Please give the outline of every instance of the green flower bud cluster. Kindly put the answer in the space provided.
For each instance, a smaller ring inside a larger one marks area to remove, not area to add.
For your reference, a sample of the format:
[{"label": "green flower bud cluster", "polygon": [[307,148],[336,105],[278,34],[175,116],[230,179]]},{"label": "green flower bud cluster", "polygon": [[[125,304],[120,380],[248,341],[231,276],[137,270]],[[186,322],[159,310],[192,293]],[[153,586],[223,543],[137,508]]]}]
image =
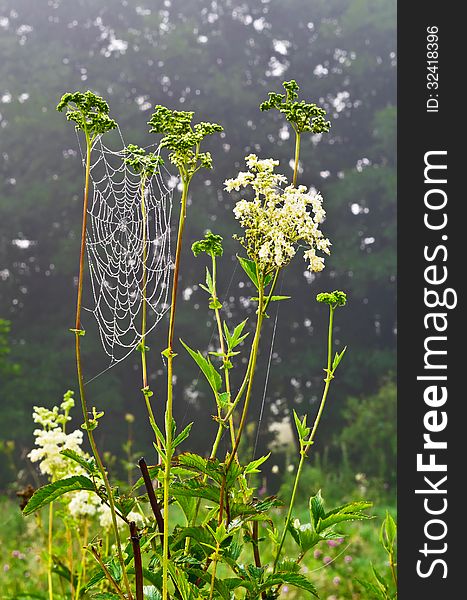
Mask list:
[{"label": "green flower bud cluster", "polygon": [[80,92],[70,93],[65,93],[56,108],[60,112],[66,109],[66,119],[74,122],[76,129],[84,132],[92,139],[99,135],[116,128],[118,124],[108,116],[109,110],[108,104],[99,96],[88,90],[84,93]]},{"label": "green flower bud cluster", "polygon": [[260,105],[261,111],[266,111],[271,109],[275,109],[284,114],[286,118],[291,124],[298,135],[303,132],[324,133],[328,132],[331,126],[330,121],[325,121],[326,111],[315,104],[297,100],[298,96],[299,87],[295,80],[282,83],[287,93],[285,95],[272,92],[268,93],[269,99]]},{"label": "green flower bud cluster", "polygon": [[204,239],[197,241],[192,244],[192,251],[195,257],[199,255],[202,252],[206,252],[209,256],[213,257],[218,256],[222,256],[223,252],[222,242],[223,238],[219,235],[214,234],[210,231],[207,231]]},{"label": "green flower bud cluster", "polygon": [[342,291],[336,290],[329,293],[325,292],[323,293],[319,293],[316,298],[317,302],[324,303],[329,305],[333,308],[336,308],[338,306],[345,306],[347,299],[346,293]]},{"label": "green flower bud cluster", "polygon": [[124,150],[124,162],[128,165],[138,174],[140,174],[143,179],[147,179],[154,175],[160,165],[165,164],[161,156],[153,152],[146,153],[146,150],[133,144],[129,144]]},{"label": "green flower bud cluster", "polygon": [[150,132],[165,135],[159,144],[161,148],[165,147],[170,151],[169,158],[172,163],[178,167],[184,177],[188,179],[200,168],[212,168],[212,158],[210,152],[200,152],[199,148],[201,143],[206,136],[223,131],[223,127],[218,124],[203,122],[192,126],[193,112],[172,110],[157,104],[156,109],[148,123],[151,127]]}]

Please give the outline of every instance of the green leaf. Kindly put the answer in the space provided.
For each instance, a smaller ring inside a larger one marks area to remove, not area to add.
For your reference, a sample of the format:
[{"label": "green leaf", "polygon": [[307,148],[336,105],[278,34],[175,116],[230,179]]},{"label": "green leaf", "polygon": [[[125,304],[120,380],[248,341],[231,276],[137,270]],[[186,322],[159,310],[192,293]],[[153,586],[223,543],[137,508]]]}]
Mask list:
[{"label": "green leaf", "polygon": [[260,591],[265,591],[269,589],[273,586],[285,584],[290,585],[305,590],[318,598],[318,594],[314,585],[302,574],[291,572],[278,572],[270,576],[269,576],[260,588]]},{"label": "green leaf", "polygon": [[178,494],[176,498],[177,502],[181,508],[188,522],[192,522],[193,518],[195,517],[196,511],[197,501],[195,496],[187,494],[188,495]]},{"label": "green leaf", "polygon": [[[148,467],[149,477],[150,475],[151,480],[155,479],[160,472],[164,470],[164,467],[163,467],[159,465],[155,465],[157,466],[152,466]],[[134,484],[131,489],[130,492],[131,494],[135,492],[138,488],[144,485],[144,481],[143,477],[140,477]]]},{"label": "green leaf", "polygon": [[309,507],[310,511],[311,521],[316,530],[319,520],[325,518],[325,512],[323,499],[321,495],[321,490],[319,490],[315,496],[310,497],[309,503]]},{"label": "green leaf", "polygon": [[193,600],[200,597],[198,593],[197,594],[197,589],[189,583],[188,578],[182,570],[175,567],[171,561],[168,565],[170,575],[175,586],[180,594],[181,600]]},{"label": "green leaf", "polygon": [[82,490],[95,491],[94,483],[89,479],[82,475],[78,475],[67,478],[51,483],[40,488],[33,494],[23,511],[23,515],[28,515],[45,506],[59,497],[68,492]]},{"label": "green leaf", "polygon": [[346,345],[340,354],[336,352],[333,362],[331,371],[334,372],[337,368],[341,361],[346,351],[347,347]]},{"label": "green leaf", "polygon": [[93,458],[88,459],[73,450],[69,449],[60,450],[60,454],[76,462],[85,470],[91,475],[95,475],[99,473],[99,472],[96,466],[95,459]]},{"label": "green leaf", "polygon": [[143,596],[145,600],[162,600],[162,595],[159,591],[155,586],[144,586],[143,589]]},{"label": "green leaf", "polygon": [[358,502],[353,502],[345,504],[327,513],[323,519],[319,522],[317,529],[320,534],[325,528],[327,528],[342,522],[371,519],[372,517],[360,511],[368,509],[372,506],[372,502],[360,501]]},{"label": "green leaf", "polygon": [[212,276],[208,268],[206,266],[206,280],[205,278],[207,288],[210,294],[213,295],[214,293],[214,285]]},{"label": "green leaf", "polygon": [[177,435],[173,442],[173,448],[175,448],[180,444],[186,439],[187,439],[190,434],[191,429],[193,425],[193,421],[185,427],[181,433]]},{"label": "green leaf", "polygon": [[387,598],[380,589],[380,588],[369,582],[361,580],[357,578],[354,580],[370,594],[369,598],[376,600],[387,600]]},{"label": "green leaf", "polygon": [[89,596],[90,600],[113,600],[121,598],[116,594],[108,592],[99,592],[95,594],[92,594]]},{"label": "green leaf", "polygon": [[165,437],[164,435],[154,420],[150,419],[150,423],[153,430],[163,449],[164,447],[164,450],[166,446],[165,441]]},{"label": "green leaf", "polygon": [[231,334],[229,330],[225,321],[224,321],[223,325],[224,333],[228,348],[229,355],[234,355],[230,352],[243,341],[250,334],[248,333],[241,335],[248,319],[245,319],[243,322],[236,326]]},{"label": "green leaf", "polygon": [[209,303],[209,308],[213,310],[220,309],[222,308],[222,303],[216,298],[212,298]]},{"label": "green leaf", "polygon": [[220,375],[210,361],[210,360],[205,358],[199,351],[195,351],[190,348],[181,340],[180,340],[182,344],[187,351],[202,371],[211,387],[216,394],[220,389],[222,385],[222,379]]},{"label": "green leaf", "polygon": [[389,588],[388,584],[382,575],[378,572],[374,566],[375,565],[372,565],[372,569],[373,573],[378,585],[383,593],[387,594]]},{"label": "green leaf", "polygon": [[241,257],[237,255],[238,260],[241,266],[250,279],[259,291],[259,285],[257,272],[257,268],[255,262],[249,259]]},{"label": "green leaf", "polygon": [[[272,302],[276,301],[280,301],[287,300],[291,298],[291,296],[271,296],[270,301]],[[251,297],[250,300],[258,302],[259,301],[259,297]]]},{"label": "green leaf", "polygon": [[388,552],[392,552],[394,545],[397,529],[396,523],[390,514],[387,512],[381,528],[380,533],[380,541],[383,546]]},{"label": "green leaf", "polygon": [[230,394],[229,392],[224,392],[220,394],[219,393],[218,398],[219,404],[221,408],[224,408],[229,404],[231,395]]},{"label": "green leaf", "polygon": [[271,453],[269,453],[265,456],[261,457],[260,458],[250,462],[245,468],[244,473],[245,474],[259,473],[261,471],[257,468],[266,461],[269,457]]}]

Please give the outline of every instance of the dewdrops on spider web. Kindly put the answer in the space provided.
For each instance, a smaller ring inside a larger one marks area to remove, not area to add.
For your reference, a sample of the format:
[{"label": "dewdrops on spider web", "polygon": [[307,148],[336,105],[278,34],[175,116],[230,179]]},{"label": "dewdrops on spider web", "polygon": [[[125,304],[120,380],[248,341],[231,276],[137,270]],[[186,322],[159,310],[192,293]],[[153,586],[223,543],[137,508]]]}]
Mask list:
[{"label": "dewdrops on spider web", "polygon": [[[118,128],[119,143],[123,144],[121,150],[114,151],[104,145],[101,137],[94,143],[90,175],[92,196],[88,207],[87,252],[93,300],[93,305],[86,309],[94,315],[98,325],[102,345],[112,365],[122,360],[132,352],[142,340],[143,303],[147,307],[146,335],[158,324],[168,308],[169,279],[172,266],[170,247],[170,224],[173,190],[167,182],[171,174],[162,166],[146,178],[142,188],[140,175],[125,160],[126,146]],[[158,148],[153,152],[158,155]]]}]

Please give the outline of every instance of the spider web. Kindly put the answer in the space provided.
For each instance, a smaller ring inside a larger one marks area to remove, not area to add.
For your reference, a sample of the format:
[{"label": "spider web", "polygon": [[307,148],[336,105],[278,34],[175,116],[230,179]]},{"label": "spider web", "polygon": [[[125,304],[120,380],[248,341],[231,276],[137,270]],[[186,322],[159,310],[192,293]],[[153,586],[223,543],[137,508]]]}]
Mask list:
[{"label": "spider web", "polygon": [[173,189],[168,187],[164,181],[163,174],[169,178],[170,174],[164,167],[145,182],[144,206],[146,218],[143,213],[140,176],[132,171],[123,160],[125,144],[119,128],[117,132],[122,149],[116,152],[104,145],[101,135],[93,144],[90,174],[90,192],[86,238],[87,253],[93,300],[93,306],[83,308],[93,314],[97,322],[103,349],[110,358],[110,367],[126,358],[142,340],[143,303],[147,305],[146,335],[150,333],[161,319],[168,308],[169,277],[173,266],[170,249],[170,224]]}]

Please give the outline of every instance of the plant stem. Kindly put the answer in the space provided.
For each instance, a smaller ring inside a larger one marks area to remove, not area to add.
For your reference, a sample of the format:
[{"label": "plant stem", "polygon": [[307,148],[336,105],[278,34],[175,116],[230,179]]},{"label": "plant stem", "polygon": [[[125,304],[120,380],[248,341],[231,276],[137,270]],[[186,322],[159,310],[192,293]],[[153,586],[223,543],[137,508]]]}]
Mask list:
[{"label": "plant stem", "polygon": [[220,549],[220,545],[216,541],[216,545],[215,556],[213,560],[213,569],[212,571],[211,582],[209,600],[213,600],[214,596],[215,587],[216,569],[217,571],[218,558]]},{"label": "plant stem", "polygon": [[292,512],[304,463],[309,449],[313,443],[316,432],[322,416],[328,394],[330,383],[333,377],[333,373],[331,370],[332,348],[333,318],[335,308],[330,306],[328,333],[327,366],[326,373],[325,384],[318,412],[311,432],[307,440],[303,444],[303,440],[300,440],[300,460],[297,469],[293,486],[292,493],[282,535],[276,555],[273,568],[275,572],[287,533],[292,514]]},{"label": "plant stem", "polygon": [[223,519],[223,514],[225,491],[226,479],[228,471],[236,455],[238,449],[245,424],[250,401],[259,344],[262,324],[264,316],[264,310],[263,303],[264,299],[263,278],[259,276],[259,290],[258,315],[254,340],[252,346],[251,357],[249,371],[248,384],[242,414],[238,428],[234,446],[225,467],[225,471],[220,492],[220,501],[218,522],[221,524]]},{"label": "plant stem", "polygon": [[49,600],[53,600],[53,583],[52,578],[53,558],[52,554],[53,546],[53,502],[49,503],[48,526],[48,568],[47,572],[48,580],[48,588]]},{"label": "plant stem", "polygon": [[396,589],[398,584],[396,567],[397,565],[394,560],[394,553],[392,550],[389,554],[389,564],[394,583],[395,583]]},{"label": "plant stem", "polygon": [[79,600],[81,589],[81,584],[84,579],[85,575],[86,565],[86,556],[85,549],[87,545],[88,531],[88,523],[87,518],[84,519],[83,534],[83,541],[79,540],[79,532],[77,532],[78,537],[78,541],[80,545],[81,549],[81,558],[78,575],[78,579],[76,588],[76,592],[75,596],[76,600]]},{"label": "plant stem", "polygon": [[[142,320],[140,348],[141,352],[142,370],[142,380],[143,390],[148,390],[147,362],[146,357],[146,340],[147,318],[147,255],[148,251],[147,246],[147,213],[145,201],[145,187],[146,177],[141,177],[141,202],[142,224],[142,240],[143,244],[142,259],[142,270],[143,268],[141,289],[142,299]],[[150,421],[155,421],[154,416],[150,402],[149,395],[143,391],[144,398]]]},{"label": "plant stem", "polygon": [[146,462],[144,458],[141,458],[138,462],[141,470],[144,482],[147,492],[149,501],[158,526],[159,532],[161,536],[161,542],[163,545],[164,526],[164,522],[163,518],[158,501],[156,497]]},{"label": "plant stem", "polygon": [[295,149],[294,171],[293,176],[293,186],[296,187],[298,172],[299,162],[300,150],[300,146],[301,138],[300,133],[296,132]]},{"label": "plant stem", "polygon": [[168,362],[167,367],[167,399],[165,417],[165,423],[166,445],[165,452],[166,456],[164,478],[164,523],[163,546],[163,557],[162,561],[163,571],[162,584],[163,590],[162,595],[164,600],[168,600],[168,571],[169,549],[168,543],[169,533],[169,494],[172,452],[172,427],[173,419],[172,415],[173,395],[173,346],[174,328],[180,263],[183,234],[186,217],[186,207],[189,183],[189,179],[183,179],[183,185],[176,251],[173,280],[171,305],[168,336],[167,355]]},{"label": "plant stem", "polygon": [[130,536],[132,544],[134,560],[135,576],[136,600],[143,600],[143,578],[142,563],[140,543],[140,537],[138,534],[138,530],[135,522],[131,521],[129,526],[130,528]]},{"label": "plant stem", "polygon": [[65,529],[67,549],[68,559],[68,566],[70,573],[70,595],[72,599],[75,597],[75,591],[73,574],[74,570],[73,557],[73,543],[71,532],[69,526],[65,523]]},{"label": "plant stem", "polygon": [[118,596],[123,600],[128,600],[123,593],[115,580],[112,576],[99,554],[95,548],[91,548],[90,551],[100,566],[106,577],[112,586],[115,590]]},{"label": "plant stem", "polygon": [[[223,360],[226,391],[230,396],[231,390],[230,385],[229,370],[227,366],[228,359],[225,352],[225,347],[219,307],[214,309],[218,332],[220,347],[221,351],[224,356]],[[212,256],[213,280],[213,299],[215,304],[218,299],[217,297],[216,280],[217,276],[216,263],[216,259],[214,255]],[[232,448],[234,447],[235,441],[235,431],[233,419],[233,415],[231,414],[228,419]],[[223,425],[220,421],[219,426],[219,430],[222,430]]]},{"label": "plant stem", "polygon": [[92,427],[90,422],[84,388],[84,381],[82,369],[81,348],[80,344],[82,335],[80,319],[81,315],[83,286],[84,264],[86,245],[87,209],[88,205],[92,141],[86,132],[86,141],[87,145],[86,156],[86,167],[84,196],[79,267],[76,313],[75,326],[75,346],[77,373],[81,405],[84,421],[84,427],[87,432],[91,448],[98,468],[102,477],[107,494],[110,508],[117,547],[118,558],[122,569],[122,573],[129,600],[132,600],[132,596],[122,552],[116,517],[115,508],[112,491],[92,433]]}]

